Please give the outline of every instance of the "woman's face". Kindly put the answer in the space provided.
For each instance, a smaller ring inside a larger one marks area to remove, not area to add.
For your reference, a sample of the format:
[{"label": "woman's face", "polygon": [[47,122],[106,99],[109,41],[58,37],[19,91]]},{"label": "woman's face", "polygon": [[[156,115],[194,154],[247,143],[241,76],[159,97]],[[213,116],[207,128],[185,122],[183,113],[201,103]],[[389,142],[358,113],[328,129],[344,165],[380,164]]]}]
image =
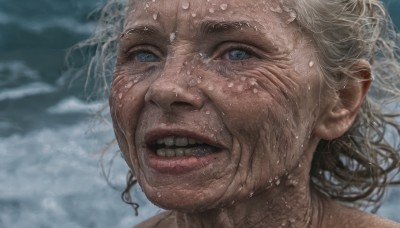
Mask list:
[{"label": "woman's face", "polygon": [[133,169],[142,189],[150,200],[161,207],[189,211],[215,208],[245,199],[264,190],[274,188],[278,179],[292,172],[299,164],[303,156],[313,151],[317,141],[313,131],[321,104],[319,100],[321,84],[314,58],[314,50],[309,40],[293,21],[295,13],[277,1],[209,0],[205,1],[156,0],[152,1],[132,1],[126,20],[125,34],[121,36],[120,49],[111,91],[110,102],[115,131],[119,144],[127,162]]}]

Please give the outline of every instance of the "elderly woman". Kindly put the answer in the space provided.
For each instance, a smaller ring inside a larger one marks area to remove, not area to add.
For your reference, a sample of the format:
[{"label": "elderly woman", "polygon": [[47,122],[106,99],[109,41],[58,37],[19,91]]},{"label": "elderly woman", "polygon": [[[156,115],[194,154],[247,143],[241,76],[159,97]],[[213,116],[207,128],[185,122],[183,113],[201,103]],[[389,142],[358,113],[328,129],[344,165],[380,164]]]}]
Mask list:
[{"label": "elderly woman", "polygon": [[272,0],[268,1],[232,0],[161,0],[145,1],[131,0],[127,2],[109,1],[102,15],[100,33],[88,42],[99,44],[96,63],[99,69],[105,69],[118,49],[110,93],[111,116],[118,144],[131,171],[124,196],[131,204],[129,190],[137,181],[149,200],[167,211],[144,222],[138,227],[400,227],[398,224],[358,210],[378,207],[386,187],[395,182],[392,177],[399,171],[399,150],[396,144],[400,128],[386,101],[399,99],[399,59],[398,40],[384,9],[379,0],[329,0],[325,1],[303,0]]}]

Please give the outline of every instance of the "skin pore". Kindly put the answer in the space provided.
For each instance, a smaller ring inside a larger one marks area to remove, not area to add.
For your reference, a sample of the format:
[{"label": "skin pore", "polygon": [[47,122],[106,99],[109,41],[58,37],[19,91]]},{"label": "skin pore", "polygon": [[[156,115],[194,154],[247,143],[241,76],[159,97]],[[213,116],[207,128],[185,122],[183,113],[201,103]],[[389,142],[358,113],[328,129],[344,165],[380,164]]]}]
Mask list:
[{"label": "skin pore", "polygon": [[[165,213],[144,223],[143,227],[268,227],[357,227],[366,215],[360,212],[340,206],[314,191],[310,185],[309,174],[313,153],[320,139],[337,138],[350,127],[368,88],[369,82],[358,83],[351,87],[352,94],[343,90],[338,96],[332,96],[319,73],[315,47],[311,41],[291,19],[292,15],[288,12],[278,13],[270,10],[280,5],[279,1],[217,1],[201,1],[157,0],[153,1],[131,1],[126,20],[125,31],[121,37],[119,53],[110,96],[111,113],[118,142],[128,164],[132,168],[143,191],[152,202],[163,208],[175,211]],[[159,156],[155,141],[172,136],[192,138],[207,144],[203,153],[179,157]],[[364,62],[359,62],[366,65],[362,77],[369,78],[369,66]],[[354,224],[349,218],[359,218]],[[335,218],[343,216],[340,222]]]}]

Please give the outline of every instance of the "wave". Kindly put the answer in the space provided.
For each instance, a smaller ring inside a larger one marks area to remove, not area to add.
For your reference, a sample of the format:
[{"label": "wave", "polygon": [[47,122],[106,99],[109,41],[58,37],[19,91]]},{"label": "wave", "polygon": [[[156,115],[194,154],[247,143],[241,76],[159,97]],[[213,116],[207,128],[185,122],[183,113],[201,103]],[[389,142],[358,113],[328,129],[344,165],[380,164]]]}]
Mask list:
[{"label": "wave", "polygon": [[27,66],[24,62],[20,61],[9,61],[5,62],[0,62],[0,72],[1,76],[0,87],[5,86],[9,86],[10,84],[17,83],[20,81],[36,81],[40,80],[40,78],[39,73],[35,70]]},{"label": "wave", "polygon": [[96,111],[101,109],[101,108],[104,104],[103,102],[99,102],[87,103],[78,99],[78,98],[74,97],[70,97],[61,101],[57,104],[51,107],[46,111],[50,114],[58,114],[75,113],[79,113],[84,112],[82,113],[87,113],[91,111]]},{"label": "wave", "polygon": [[141,204],[139,217],[135,217],[132,208],[121,201],[120,194],[124,185],[127,167],[120,155],[115,157],[111,177],[118,190],[112,189],[100,175],[98,166],[99,152],[113,136],[112,130],[108,126],[104,126],[99,133],[87,134],[90,124],[86,121],[81,121],[66,127],[58,128],[49,128],[33,131],[25,135],[14,135],[0,139],[0,227],[57,227],[66,228],[70,227],[83,228],[89,227],[106,228],[110,227],[121,228],[130,227],[156,213],[160,210],[147,201],[140,189],[135,189],[135,197]]},{"label": "wave", "polygon": [[54,87],[50,85],[44,83],[38,82],[34,82],[16,88],[10,89],[3,89],[0,93],[0,101],[8,100],[19,99],[26,97],[35,95],[52,93],[58,90]]},{"label": "wave", "polygon": [[71,18],[67,16],[55,17],[51,19],[43,19],[31,20],[20,17],[13,16],[0,11],[0,25],[16,24],[24,29],[29,31],[33,31],[38,33],[42,32],[47,29],[52,28],[59,28],[63,29],[77,33],[84,34],[92,34],[94,30],[95,26],[95,22],[88,22],[84,23],[74,18]]}]

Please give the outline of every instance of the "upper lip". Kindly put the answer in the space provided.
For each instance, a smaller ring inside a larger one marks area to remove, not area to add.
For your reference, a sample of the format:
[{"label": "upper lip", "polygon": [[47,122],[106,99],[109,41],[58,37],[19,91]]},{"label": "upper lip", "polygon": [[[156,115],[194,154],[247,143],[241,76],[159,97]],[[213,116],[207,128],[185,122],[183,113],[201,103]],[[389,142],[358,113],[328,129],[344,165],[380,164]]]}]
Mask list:
[{"label": "upper lip", "polygon": [[148,131],[145,135],[145,141],[146,145],[154,145],[158,139],[159,139],[171,136],[186,137],[201,141],[211,146],[216,147],[220,149],[224,149],[225,147],[219,143],[213,140],[205,135],[201,135],[195,132],[189,130],[183,129],[156,129]]}]

